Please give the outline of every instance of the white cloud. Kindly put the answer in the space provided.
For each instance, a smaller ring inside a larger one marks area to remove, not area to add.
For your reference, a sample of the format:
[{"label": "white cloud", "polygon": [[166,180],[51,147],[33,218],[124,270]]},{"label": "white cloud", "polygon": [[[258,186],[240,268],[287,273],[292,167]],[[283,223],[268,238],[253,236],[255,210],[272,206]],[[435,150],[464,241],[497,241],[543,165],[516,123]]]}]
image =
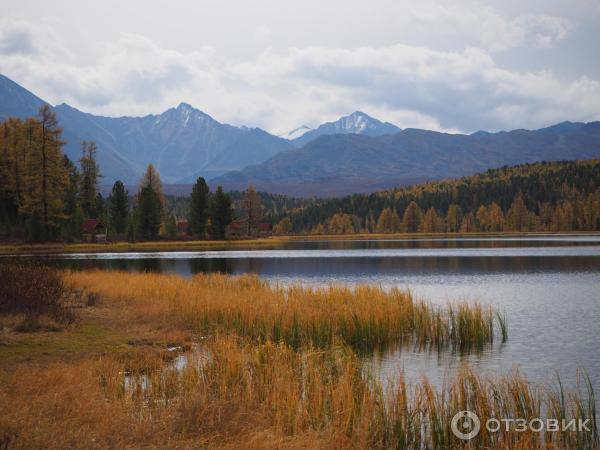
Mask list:
[{"label": "white cloud", "polygon": [[[536,45],[550,45],[563,37],[568,28],[566,23],[539,16],[521,16],[510,22],[501,22],[508,32],[501,42],[479,33],[483,41],[489,39],[488,49],[468,48],[461,51],[442,51],[415,45],[364,46],[355,48],[325,47],[292,48],[285,51],[267,50],[242,62],[233,62],[206,45],[187,52],[165,48],[149,38],[129,33],[95,47],[93,57],[84,64],[71,51],[68,42],[60,39],[50,29],[21,22],[15,25],[0,27],[0,71],[52,103],[66,102],[83,110],[106,115],[140,115],[161,111],[182,101],[191,103],[222,121],[262,127],[275,133],[281,133],[304,123],[312,126],[358,109],[403,127],[419,127],[444,130],[506,129],[520,127],[537,127],[564,120],[600,120],[600,82],[589,77],[568,80],[560,79],[551,71],[519,72],[499,67],[494,58],[494,51],[523,41],[535,41]],[[270,30],[258,27],[254,36],[263,39],[271,38]],[[498,25],[492,17],[490,29]],[[445,17],[438,11],[436,18]]]}]

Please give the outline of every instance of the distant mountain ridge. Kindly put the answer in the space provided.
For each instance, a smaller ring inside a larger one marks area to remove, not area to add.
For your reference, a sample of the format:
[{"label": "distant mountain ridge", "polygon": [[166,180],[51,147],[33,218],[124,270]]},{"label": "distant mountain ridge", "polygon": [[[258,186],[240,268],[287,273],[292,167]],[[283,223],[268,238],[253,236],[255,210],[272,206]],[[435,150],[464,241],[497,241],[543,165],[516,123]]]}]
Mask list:
[{"label": "distant mountain ridge", "polygon": [[299,148],[318,137],[323,135],[346,134],[359,134],[369,136],[380,136],[388,134],[393,134],[402,130],[398,127],[388,122],[382,122],[360,111],[356,111],[348,116],[344,116],[334,122],[328,122],[321,125],[317,128],[313,130],[308,130],[298,137],[291,140],[295,147]]},{"label": "distant mountain ridge", "polygon": [[[147,164],[152,163],[158,168],[165,182],[193,183],[198,176],[209,178],[253,164],[259,163],[282,151],[294,148],[289,141],[272,135],[258,128],[237,127],[219,122],[203,112],[184,102],[176,108],[171,108],[160,114],[141,117],[103,117],[83,112],[63,103],[53,108],[58,116],[60,126],[64,129],[65,151],[74,162],[80,158],[80,141],[93,140],[99,145],[98,160],[103,177],[102,183],[111,183],[118,178],[128,184],[136,184]],[[12,116],[25,117],[36,115],[40,106],[47,103],[8,78],[0,75],[0,119]]]},{"label": "distant mountain ridge", "polygon": [[301,148],[281,153],[260,164],[227,174],[211,180],[212,185],[222,184],[226,189],[242,189],[249,184],[253,184],[257,190],[297,196],[333,196],[372,191],[433,180],[468,175],[503,166],[546,160],[573,160],[600,157],[600,122],[580,123],[565,122],[554,126],[534,131],[522,130],[494,133],[478,132],[471,135],[449,134],[417,129],[407,129],[395,134],[376,137],[353,134],[342,134],[321,136]]}]

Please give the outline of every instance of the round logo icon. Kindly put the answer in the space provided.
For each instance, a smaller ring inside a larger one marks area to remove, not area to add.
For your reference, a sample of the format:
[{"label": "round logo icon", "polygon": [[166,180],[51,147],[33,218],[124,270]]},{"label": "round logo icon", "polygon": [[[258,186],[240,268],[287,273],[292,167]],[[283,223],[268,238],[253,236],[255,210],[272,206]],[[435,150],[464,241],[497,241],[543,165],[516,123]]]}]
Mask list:
[{"label": "round logo icon", "polygon": [[480,420],[476,414],[468,410],[464,410],[455,414],[451,422],[451,428],[454,435],[460,439],[465,440],[469,440],[477,436],[480,430]]}]

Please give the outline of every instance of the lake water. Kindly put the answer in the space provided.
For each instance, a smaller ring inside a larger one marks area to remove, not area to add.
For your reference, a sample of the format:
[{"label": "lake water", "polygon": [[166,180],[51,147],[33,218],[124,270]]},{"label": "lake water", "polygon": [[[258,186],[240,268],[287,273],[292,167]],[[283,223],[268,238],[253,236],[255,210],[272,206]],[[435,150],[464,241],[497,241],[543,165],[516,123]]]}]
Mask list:
[{"label": "lake water", "polygon": [[373,363],[383,378],[393,377],[402,369],[410,379],[424,375],[437,384],[466,360],[483,372],[496,373],[517,367],[533,381],[553,381],[558,373],[568,385],[575,385],[578,368],[587,370],[595,387],[600,385],[600,235],[560,235],[558,236],[381,240],[295,241],[284,244],[245,250],[221,249],[203,252],[109,253],[70,254],[35,256],[52,264],[74,269],[95,268],[172,272],[187,276],[195,273],[218,271],[231,274],[255,273],[273,282],[284,283],[300,282],[315,285],[333,283],[377,283],[385,287],[396,286],[407,288],[432,302],[475,301],[491,305],[507,315],[509,338],[505,344],[497,343],[478,352],[463,355],[451,352],[396,350],[376,357]]}]

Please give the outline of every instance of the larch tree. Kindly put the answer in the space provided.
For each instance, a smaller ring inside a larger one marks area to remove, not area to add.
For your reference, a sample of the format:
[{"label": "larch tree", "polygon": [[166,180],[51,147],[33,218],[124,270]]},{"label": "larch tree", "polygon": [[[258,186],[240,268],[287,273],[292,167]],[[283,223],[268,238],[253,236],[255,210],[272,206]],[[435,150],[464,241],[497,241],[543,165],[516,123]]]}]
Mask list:
[{"label": "larch tree", "polygon": [[405,231],[410,232],[418,232],[421,219],[421,211],[416,202],[411,201],[404,213],[403,220],[404,227]]},{"label": "larch tree", "polygon": [[24,195],[23,209],[28,214],[37,216],[35,220],[40,220],[43,234],[42,239],[51,237],[57,229],[60,219],[64,218],[64,194],[68,181],[68,175],[64,165],[62,148],[64,144],[61,139],[62,131],[59,127],[57,117],[47,104],[40,108],[35,130],[31,130],[32,134],[29,136],[31,148],[27,160],[27,176],[25,180],[26,188]]}]

